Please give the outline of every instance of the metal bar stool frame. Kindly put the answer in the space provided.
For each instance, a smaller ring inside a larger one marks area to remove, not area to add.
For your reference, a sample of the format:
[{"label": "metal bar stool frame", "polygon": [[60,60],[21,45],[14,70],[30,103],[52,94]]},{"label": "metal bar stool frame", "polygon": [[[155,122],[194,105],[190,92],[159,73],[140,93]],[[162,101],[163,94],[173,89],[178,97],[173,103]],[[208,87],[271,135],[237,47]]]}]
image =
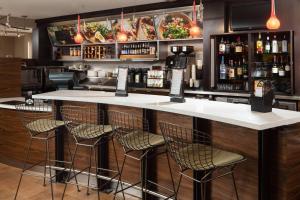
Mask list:
[{"label": "metal bar stool frame", "polygon": [[[148,189],[147,184],[149,183],[162,188],[168,191],[174,193],[164,199],[170,199],[175,195],[174,190],[175,190],[175,186],[171,169],[170,164],[169,156],[164,145],[164,141],[159,144],[154,141],[154,137],[161,137],[163,141],[162,136],[155,134],[149,133],[149,125],[148,121],[132,114],[116,111],[108,111],[109,118],[109,122],[113,127],[114,132],[114,136],[121,145],[123,149],[124,153],[124,158],[121,165],[121,175],[119,178],[117,186],[115,190],[115,194],[114,199],[116,198],[116,194],[123,191],[141,184],[141,189],[145,194],[145,199],[147,199],[147,193],[152,192]],[[169,172],[171,177],[173,190],[149,180],[147,180],[147,164],[148,156],[150,152],[155,152],[151,156],[157,156],[162,154],[166,154],[168,163]],[[122,175],[127,157],[140,162],[140,169],[141,177],[139,181],[130,185],[123,189]],[[131,154],[131,153],[140,151],[142,153],[139,157]],[[155,150],[163,146],[163,150],[160,152],[156,152]],[[146,169],[142,169],[142,164],[143,160],[145,163]],[[118,190],[120,184],[122,190]],[[143,173],[145,175],[143,178]]]},{"label": "metal bar stool frame", "polygon": [[[72,137],[75,143],[75,149],[73,155],[71,159],[71,166],[70,170],[76,171],[75,168],[75,160],[77,153],[79,147],[84,147],[89,148],[89,165],[85,168],[80,170],[74,174],[74,176],[69,175],[65,184],[62,199],[64,198],[68,183],[75,177],[80,174],[88,170],[88,181],[87,185],[83,184],[76,183],[77,187],[79,185],[87,188],[86,194],[89,195],[89,189],[92,188],[97,190],[98,199],[100,199],[100,190],[113,181],[116,177],[120,176],[119,163],[118,165],[117,155],[114,142],[112,135],[112,127],[109,125],[103,125],[106,120],[105,115],[105,111],[96,109],[89,107],[67,105],[61,107],[62,117],[66,124],[69,133]],[[117,169],[115,170],[101,168],[98,166],[97,151],[97,147],[102,144],[103,144],[102,140],[108,141],[111,140],[113,146],[113,150],[117,167]],[[98,174],[102,172],[113,173],[115,174],[111,177],[110,177],[109,181],[100,186],[95,187],[90,187],[90,179],[91,175],[96,177],[97,179],[102,177]],[[94,154],[95,167],[92,166],[92,154]],[[91,169],[95,169],[95,175],[91,174]]]},{"label": "metal bar stool frame", "polygon": [[[24,175],[29,175],[41,177],[39,175],[35,175],[25,172],[35,167],[39,165],[39,164],[44,163],[43,178],[43,186],[46,186],[46,179],[50,179],[51,191],[51,198],[54,199],[53,188],[53,179],[66,171],[67,167],[60,170],[62,171],[52,176],[52,171],[51,162],[59,163],[64,164],[71,164],[71,162],[66,161],[62,161],[50,159],[49,142],[50,140],[55,138],[55,129],[59,128],[65,125],[63,121],[54,120],[54,113],[49,105],[42,100],[34,100],[34,105],[28,105],[22,104],[16,105],[16,109],[18,112],[22,123],[26,129],[29,136],[29,141],[27,147],[25,145],[25,150],[26,154],[20,178],[18,184],[16,192],[14,198],[16,200],[18,195],[22,180]],[[32,142],[35,140],[40,141],[45,143],[45,159],[31,165],[27,168],[27,163],[29,160],[32,149]],[[49,170],[49,177],[47,177],[47,167]],[[70,155],[70,146],[68,149]]]},{"label": "metal bar stool frame", "polygon": [[[243,156],[229,152],[221,150],[216,147],[212,144],[212,139],[211,135],[201,131],[195,130],[188,128],[180,127],[180,126],[165,122],[159,122],[160,128],[166,142],[168,152],[172,158],[178,165],[180,169],[179,175],[179,181],[175,193],[175,199],[178,199],[178,194],[181,182],[183,176],[189,179],[197,182],[201,184],[201,199],[205,199],[206,195],[206,184],[211,181],[231,174],[235,195],[237,200],[239,200],[239,196],[238,193],[234,174],[234,170],[237,165],[238,164],[246,160]],[[234,159],[230,162],[220,165],[216,164],[214,158],[216,151],[225,152],[231,155],[235,155],[237,159]],[[184,173],[189,170],[202,171],[203,175],[200,179],[196,179]],[[213,177],[214,172],[219,173]]]}]

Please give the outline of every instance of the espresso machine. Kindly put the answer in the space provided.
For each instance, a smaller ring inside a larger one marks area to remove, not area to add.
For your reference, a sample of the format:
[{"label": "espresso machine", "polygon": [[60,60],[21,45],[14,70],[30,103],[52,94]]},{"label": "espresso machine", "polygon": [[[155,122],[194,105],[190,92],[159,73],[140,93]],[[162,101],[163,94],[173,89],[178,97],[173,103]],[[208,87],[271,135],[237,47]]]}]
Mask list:
[{"label": "espresso machine", "polygon": [[184,80],[187,85],[191,76],[191,67],[195,62],[194,46],[172,46],[171,45],[170,50],[173,55],[167,57],[166,60],[167,76],[167,80],[170,80],[171,74],[172,73],[170,73],[172,69],[184,69],[185,73],[184,74]]}]

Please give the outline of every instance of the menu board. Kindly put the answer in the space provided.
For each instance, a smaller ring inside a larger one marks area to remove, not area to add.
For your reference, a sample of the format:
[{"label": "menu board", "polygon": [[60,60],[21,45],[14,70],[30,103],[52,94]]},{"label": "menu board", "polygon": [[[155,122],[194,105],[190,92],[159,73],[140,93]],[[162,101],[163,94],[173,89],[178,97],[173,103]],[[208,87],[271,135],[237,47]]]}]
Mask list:
[{"label": "menu board", "polygon": [[172,72],[172,78],[170,94],[172,96],[181,96],[182,91],[183,77],[183,69],[173,69]]},{"label": "menu board", "polygon": [[[162,39],[184,39],[191,38],[189,32],[192,22],[192,11],[190,12],[176,12],[165,14],[134,17],[124,18],[123,23],[124,31],[127,33],[128,41],[138,41]],[[114,42],[117,34],[121,29],[121,19],[113,19],[115,20],[110,20],[87,22],[83,20],[81,22],[81,32],[86,42],[93,43]],[[59,45],[68,44],[75,44],[73,37],[76,35],[77,29],[75,22],[73,24],[48,27],[48,33],[51,41],[53,45],[61,44]],[[199,27],[203,30],[203,18],[200,17],[200,21],[197,21]]]},{"label": "menu board", "polygon": [[128,67],[119,67],[118,70],[117,84],[116,91],[115,95],[118,96],[128,96],[127,89],[127,83],[128,71]]}]

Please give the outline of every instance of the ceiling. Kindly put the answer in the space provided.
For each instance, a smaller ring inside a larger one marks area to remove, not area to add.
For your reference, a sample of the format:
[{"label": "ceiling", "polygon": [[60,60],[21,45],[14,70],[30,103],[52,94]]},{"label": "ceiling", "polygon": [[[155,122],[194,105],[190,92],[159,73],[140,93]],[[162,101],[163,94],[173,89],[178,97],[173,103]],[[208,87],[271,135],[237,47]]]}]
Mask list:
[{"label": "ceiling", "polygon": [[5,15],[10,14],[16,17],[27,16],[31,19],[40,19],[59,16],[87,12],[104,10],[116,8],[132,6],[137,5],[147,4],[161,2],[168,0],[0,0],[0,15]]}]

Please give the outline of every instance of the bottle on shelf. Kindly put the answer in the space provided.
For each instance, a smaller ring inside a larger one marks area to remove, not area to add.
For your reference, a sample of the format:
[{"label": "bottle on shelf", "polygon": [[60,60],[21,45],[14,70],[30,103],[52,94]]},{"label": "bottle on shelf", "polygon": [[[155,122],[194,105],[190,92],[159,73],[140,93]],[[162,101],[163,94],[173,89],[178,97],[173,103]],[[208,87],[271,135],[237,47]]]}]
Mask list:
[{"label": "bottle on shelf", "polygon": [[278,72],[278,76],[281,77],[285,77],[285,69],[283,63],[283,58],[281,55],[280,58],[279,66],[278,69],[279,67]]},{"label": "bottle on shelf", "polygon": [[277,37],[275,34],[274,37],[272,41],[272,53],[279,53],[279,48],[278,44]]},{"label": "bottle on shelf", "polygon": [[280,43],[282,43],[281,46],[281,52],[283,53],[287,53],[288,51],[288,43],[285,35],[284,34],[282,42]]},{"label": "bottle on shelf", "polygon": [[231,52],[231,44],[228,39],[225,44],[225,54],[230,54]]},{"label": "bottle on shelf", "polygon": [[261,33],[259,33],[258,40],[256,42],[256,53],[258,54],[262,54],[263,52],[263,42],[261,37]]},{"label": "bottle on shelf", "polygon": [[227,68],[225,64],[224,57],[223,55],[222,58],[220,66],[220,78],[219,76],[220,80],[226,80],[227,78]]},{"label": "bottle on shelf", "polygon": [[242,68],[243,78],[246,79],[248,78],[248,67],[245,57],[243,57],[242,62]]},{"label": "bottle on shelf", "polygon": [[230,60],[229,63],[229,69],[228,76],[229,74],[229,79],[232,80],[236,78],[236,71],[235,66],[233,60]]},{"label": "bottle on shelf", "polygon": [[240,59],[236,68],[236,75],[238,79],[242,79],[243,77],[243,70],[242,65]]},{"label": "bottle on shelf", "polygon": [[237,41],[235,45],[235,53],[242,53],[243,51],[243,43],[241,42],[241,38],[239,37],[237,37]]},{"label": "bottle on shelf", "polygon": [[273,60],[272,73],[272,77],[276,78],[277,76],[278,78],[279,69],[277,65],[277,60],[276,55],[274,55]]},{"label": "bottle on shelf", "polygon": [[291,69],[291,67],[289,63],[289,58],[287,55],[285,63],[285,68],[284,66],[285,70],[285,73],[287,77],[290,77]]},{"label": "bottle on shelf", "polygon": [[222,36],[219,46],[219,54],[222,54],[220,55],[225,54],[226,46],[223,38]]},{"label": "bottle on shelf", "polygon": [[271,48],[270,39],[268,35],[267,38],[265,46],[265,53],[268,53],[266,54],[271,53]]}]

